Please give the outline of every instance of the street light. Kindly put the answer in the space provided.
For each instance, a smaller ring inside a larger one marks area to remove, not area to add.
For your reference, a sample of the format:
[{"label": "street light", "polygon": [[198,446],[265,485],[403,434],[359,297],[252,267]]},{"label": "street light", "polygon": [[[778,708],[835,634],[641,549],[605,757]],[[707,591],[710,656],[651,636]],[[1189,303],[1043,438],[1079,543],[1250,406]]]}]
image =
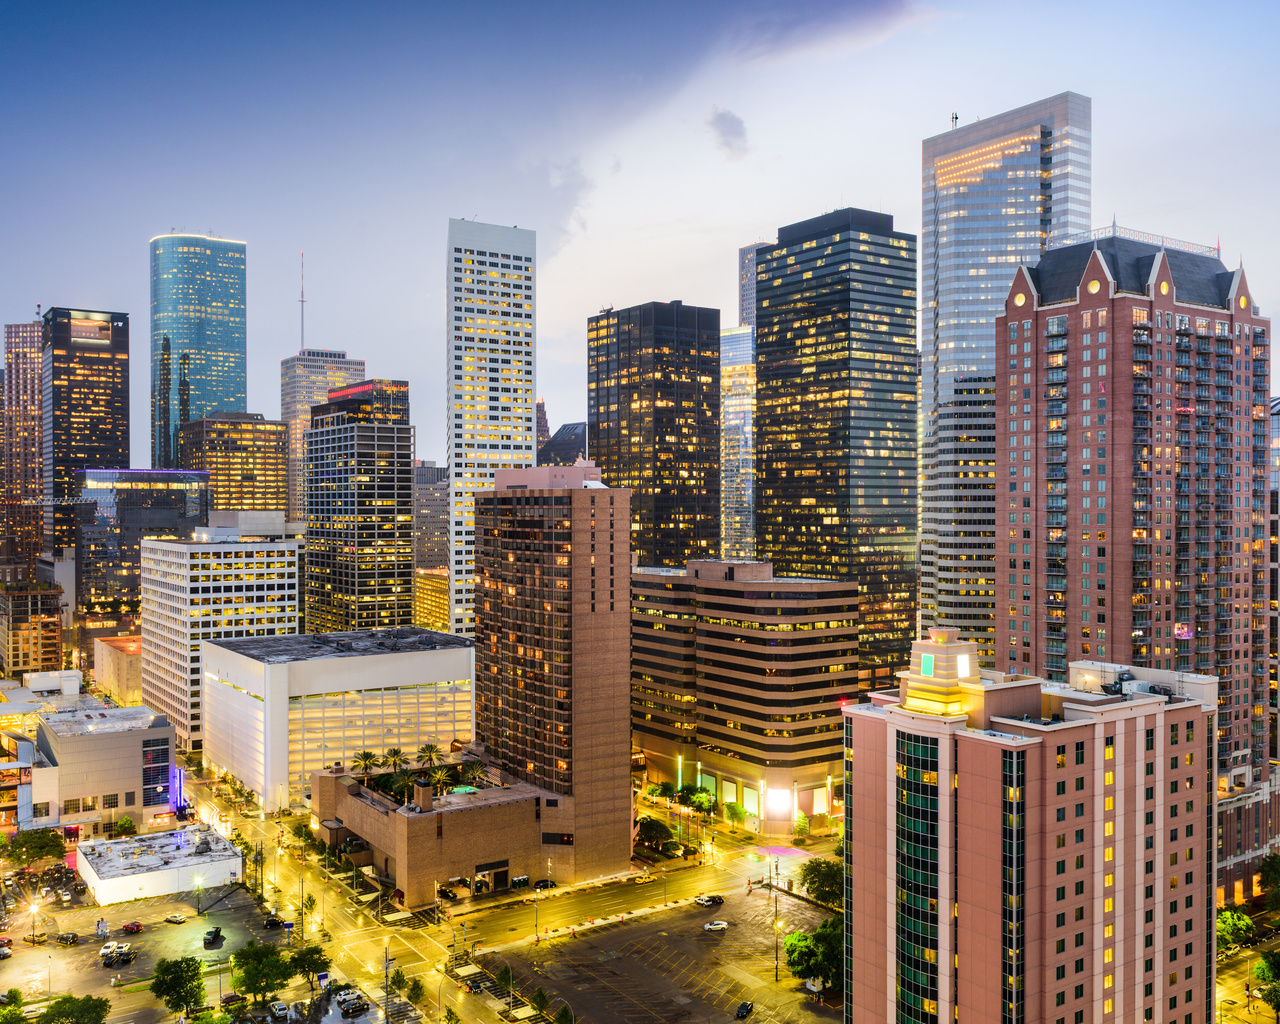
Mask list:
[{"label": "street light", "polygon": [[35,934],[38,912],[38,908],[34,901],[33,902],[31,908],[32,932],[31,938],[33,947],[35,944]]},{"label": "street light", "polygon": [[774,928],[775,948],[775,982],[779,981],[779,957],[778,936],[779,932],[778,909],[778,894],[775,886]]},{"label": "street light", "polygon": [[198,917],[201,914],[200,899],[202,880],[199,876],[196,876],[194,880],[195,881],[196,903],[196,913]]},{"label": "street light", "polygon": [[390,988],[389,987],[389,968],[391,963],[395,962],[395,959],[389,957],[389,938],[384,941],[384,1019],[389,1020]]}]

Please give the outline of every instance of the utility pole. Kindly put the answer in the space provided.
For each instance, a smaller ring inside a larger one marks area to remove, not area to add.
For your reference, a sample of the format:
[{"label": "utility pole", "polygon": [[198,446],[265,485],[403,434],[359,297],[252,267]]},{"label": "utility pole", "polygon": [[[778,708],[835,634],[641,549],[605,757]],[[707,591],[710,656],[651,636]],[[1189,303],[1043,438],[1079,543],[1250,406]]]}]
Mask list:
[{"label": "utility pole", "polygon": [[773,927],[775,942],[775,982],[779,981],[779,962],[778,939],[778,893],[775,885],[774,929]]},{"label": "utility pole", "polygon": [[390,991],[389,986],[389,968],[391,964],[395,962],[395,958],[390,958],[388,946],[384,946],[384,1020],[389,1020]]}]

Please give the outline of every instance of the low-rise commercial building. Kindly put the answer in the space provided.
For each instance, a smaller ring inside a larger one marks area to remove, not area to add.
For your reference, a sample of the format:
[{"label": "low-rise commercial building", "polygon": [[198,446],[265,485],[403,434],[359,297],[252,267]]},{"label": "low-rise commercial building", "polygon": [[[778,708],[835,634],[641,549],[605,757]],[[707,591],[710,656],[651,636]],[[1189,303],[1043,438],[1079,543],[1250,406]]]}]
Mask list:
[{"label": "low-rise commercial building", "polygon": [[78,849],[77,866],[88,889],[99,906],[131,900],[223,886],[244,878],[242,853],[207,825],[193,825],[183,829],[111,840],[92,840],[81,843]]},{"label": "low-rise commercial building", "polygon": [[445,749],[472,740],[472,640],[409,626],[383,630],[203,641],[206,763],[239,779],[269,811],[303,802],[313,773],[336,763],[347,764],[358,751],[370,750],[380,754],[395,746],[411,757],[421,744],[434,743]]},{"label": "low-rise commercial building", "polygon": [[94,639],[94,674],[97,688],[103,691],[116,703],[123,706],[134,706],[142,703],[142,638],[137,634],[119,637],[100,637]]},{"label": "low-rise commercial building", "polygon": [[789,834],[801,814],[820,823],[842,803],[842,707],[859,699],[858,646],[859,592],[857,582],[775,577],[769,561],[690,561],[684,569],[637,567],[632,570],[631,697],[633,743],[644,751],[649,781],[705,787],[721,804],[738,803],[746,811],[748,827],[765,833]]}]

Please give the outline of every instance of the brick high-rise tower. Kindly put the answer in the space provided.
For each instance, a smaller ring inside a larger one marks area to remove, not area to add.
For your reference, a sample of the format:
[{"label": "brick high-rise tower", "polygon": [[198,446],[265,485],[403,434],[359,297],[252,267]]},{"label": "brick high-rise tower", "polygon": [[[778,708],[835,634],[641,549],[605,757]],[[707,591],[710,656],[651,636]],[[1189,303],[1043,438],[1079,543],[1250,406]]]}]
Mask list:
[{"label": "brick high-rise tower", "polygon": [[1036,267],[1019,267],[997,326],[1002,362],[997,385],[997,456],[999,572],[997,579],[996,664],[1001,669],[1064,679],[1068,662],[1081,657],[1218,676],[1223,714],[1214,760],[1225,814],[1248,816],[1240,833],[1226,820],[1223,834],[1240,838],[1221,851],[1219,885],[1252,887],[1250,862],[1266,848],[1271,813],[1261,791],[1269,775],[1267,724],[1266,562],[1267,462],[1269,439],[1269,321],[1258,316],[1243,269],[1227,271],[1215,250],[1112,227],[1045,253]]}]

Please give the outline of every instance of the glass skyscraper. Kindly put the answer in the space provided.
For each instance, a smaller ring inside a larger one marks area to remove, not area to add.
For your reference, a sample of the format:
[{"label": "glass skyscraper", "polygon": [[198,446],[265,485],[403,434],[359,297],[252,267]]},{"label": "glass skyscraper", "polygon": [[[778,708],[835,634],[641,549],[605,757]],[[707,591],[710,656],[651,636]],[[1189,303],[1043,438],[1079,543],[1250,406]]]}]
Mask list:
[{"label": "glass skyscraper", "polygon": [[364,359],[349,359],[345,350],[305,349],[281,361],[281,418],[288,426],[288,453],[287,476],[288,498],[287,521],[302,522],[306,517],[306,468],[305,431],[311,427],[311,407],[327,403],[329,390],[363,382],[366,378]]},{"label": "glass skyscraper", "polygon": [[858,580],[860,588],[859,685],[865,688],[895,685],[894,671],[907,665],[915,624],[916,432],[916,236],[894,230],[892,215],[848,208],[779,229],[777,244],[757,253],[755,467],[756,550],[759,558],[772,561],[777,575]]},{"label": "glass skyscraper", "polygon": [[720,458],[721,474],[720,487],[721,559],[753,559],[755,554],[754,503],[754,450],[753,425],[756,397],[756,381],[754,328],[748,325],[721,329],[720,370],[721,387],[720,394]]},{"label": "glass skyscraper", "polygon": [[216,411],[243,413],[246,409],[246,243],[199,235],[169,234],[150,239],[151,289],[151,406],[152,465],[156,468],[174,468],[179,464],[178,433],[182,424]]},{"label": "glass skyscraper", "polygon": [[921,393],[919,431],[919,630],[936,625],[960,629],[962,638],[976,642],[984,665],[993,664],[995,505],[993,465],[996,442],[994,404],[989,382],[998,372],[994,324],[1003,307],[1018,264],[1034,265],[1051,241],[1090,229],[1091,161],[1091,100],[1069,91],[923,140],[921,257]]}]

